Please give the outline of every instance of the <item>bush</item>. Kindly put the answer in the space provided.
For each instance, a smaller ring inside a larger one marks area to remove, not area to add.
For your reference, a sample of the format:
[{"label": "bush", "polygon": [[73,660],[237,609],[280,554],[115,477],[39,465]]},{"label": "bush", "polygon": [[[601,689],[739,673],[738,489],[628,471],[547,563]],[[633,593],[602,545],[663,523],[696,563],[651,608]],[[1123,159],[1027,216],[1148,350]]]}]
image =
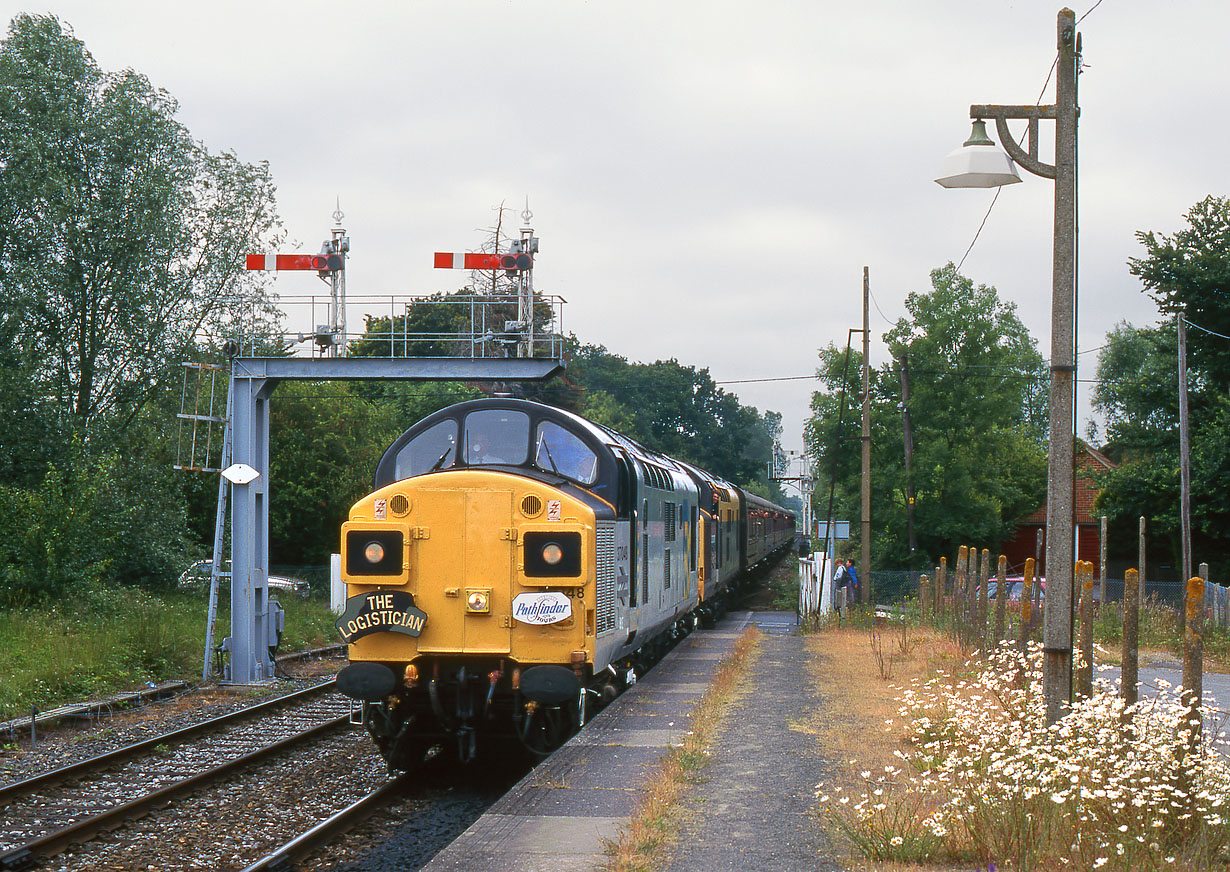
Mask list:
[{"label": "bush", "polygon": [[189,548],[182,501],[171,471],[121,458],[117,453],[93,455],[74,443],[61,467],[51,467],[36,490],[0,486],[0,605],[20,605],[63,596],[80,589],[128,585],[156,589],[172,587]]},{"label": "bush", "polygon": [[1165,690],[1128,708],[1106,682],[1054,726],[1048,726],[1041,692],[1041,649],[1035,645],[1027,657],[1005,646],[971,682],[943,676],[907,690],[901,700],[915,752],[905,756],[914,774],[892,767],[880,774],[864,772],[867,788],[855,797],[820,788],[824,810],[867,856],[922,860],[938,855],[980,863],[1009,861],[1016,868],[1059,868],[1119,870],[1220,867],[1230,845],[1230,766],[1206,744],[1193,749],[1185,725],[1185,711],[1177,696]]}]

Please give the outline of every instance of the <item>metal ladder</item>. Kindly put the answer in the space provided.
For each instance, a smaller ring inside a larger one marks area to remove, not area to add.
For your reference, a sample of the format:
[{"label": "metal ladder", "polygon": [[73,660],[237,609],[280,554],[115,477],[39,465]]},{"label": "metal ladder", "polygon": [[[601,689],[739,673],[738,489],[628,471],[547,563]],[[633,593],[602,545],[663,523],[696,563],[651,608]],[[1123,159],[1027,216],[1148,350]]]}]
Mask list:
[{"label": "metal ladder", "polygon": [[[217,374],[229,371],[227,366],[218,364],[185,362],[180,411],[177,416],[180,422],[175,469],[185,471],[218,473],[230,466],[232,450],[232,409],[229,389],[225,417],[214,415]],[[219,483],[210,580],[206,633],[202,680],[207,682],[211,672],[214,633],[216,621],[219,580],[232,574],[222,570],[222,550],[224,542],[228,488],[228,482],[219,474]],[[210,466],[209,461],[212,450],[215,428],[220,425],[222,429],[222,444],[218,466]],[[195,373],[195,387],[190,384],[191,373]],[[208,389],[204,381],[207,372],[209,376]],[[207,398],[207,412],[201,408]],[[191,393],[192,407],[190,412],[188,401]]]}]

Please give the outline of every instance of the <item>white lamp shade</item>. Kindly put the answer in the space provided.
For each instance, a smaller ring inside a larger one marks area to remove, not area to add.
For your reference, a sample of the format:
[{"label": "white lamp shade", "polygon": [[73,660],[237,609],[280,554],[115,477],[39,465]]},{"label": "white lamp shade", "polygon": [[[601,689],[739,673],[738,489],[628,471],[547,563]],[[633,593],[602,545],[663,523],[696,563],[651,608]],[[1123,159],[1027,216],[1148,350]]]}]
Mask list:
[{"label": "white lamp shade", "polygon": [[944,158],[939,175],[934,181],[946,188],[985,188],[996,187],[1021,182],[1016,166],[1008,154],[996,145],[965,145],[952,152]]}]

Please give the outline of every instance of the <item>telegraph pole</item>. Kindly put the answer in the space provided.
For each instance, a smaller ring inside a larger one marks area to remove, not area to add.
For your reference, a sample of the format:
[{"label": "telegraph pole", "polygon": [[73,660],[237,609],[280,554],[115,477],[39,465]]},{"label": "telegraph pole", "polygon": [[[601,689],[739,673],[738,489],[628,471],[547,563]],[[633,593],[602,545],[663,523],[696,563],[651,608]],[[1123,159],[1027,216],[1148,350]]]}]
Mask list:
[{"label": "telegraph pole", "polygon": [[1181,498],[1180,504],[1181,526],[1181,549],[1182,571],[1181,581],[1184,586],[1192,576],[1190,506],[1190,462],[1189,439],[1189,417],[1187,379],[1187,341],[1185,317],[1181,312],[1177,317],[1178,340],[1178,381]]},{"label": "telegraph pole", "polygon": [[870,512],[871,488],[871,444],[870,427],[869,312],[869,268],[865,266],[863,276],[862,333],[863,337],[862,386],[862,421],[861,528],[860,585],[863,605],[871,602],[870,567],[871,517]]},{"label": "telegraph pole", "polygon": [[912,426],[909,407],[909,381],[907,352],[903,350],[899,363],[902,392],[902,409],[904,452],[907,498],[907,523],[910,566],[914,569],[914,560],[917,550],[917,545],[914,521],[915,517],[915,488],[911,473],[913,449]]}]

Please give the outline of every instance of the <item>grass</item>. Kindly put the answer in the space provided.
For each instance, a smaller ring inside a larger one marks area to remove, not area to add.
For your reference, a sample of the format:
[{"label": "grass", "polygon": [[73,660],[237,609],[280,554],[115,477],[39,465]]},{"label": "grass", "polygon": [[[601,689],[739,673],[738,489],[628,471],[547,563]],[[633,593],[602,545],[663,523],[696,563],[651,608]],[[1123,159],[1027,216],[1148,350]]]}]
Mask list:
[{"label": "grass", "polygon": [[[178,593],[153,594],[133,589],[84,591],[72,600],[43,607],[27,607],[0,611],[0,716],[2,720],[28,713],[32,705],[44,709],[131,689],[149,682],[200,677],[204,647],[206,604],[204,597]],[[286,611],[286,630],[281,647],[285,651],[335,642],[333,619],[325,603],[290,598],[281,601]],[[221,607],[214,639],[219,642],[229,626],[229,610]]]},{"label": "grass", "polygon": [[667,755],[648,787],[640,805],[618,839],[607,846],[608,863],[604,868],[610,872],[648,872],[655,869],[663,848],[668,845],[678,831],[678,800],[682,791],[698,780],[698,773],[706,764],[712,743],[726,711],[756,655],[760,634],[758,628],[750,627],[737,642],[731,655],[719,663],[713,681],[691,714],[690,729],[682,743]]}]

